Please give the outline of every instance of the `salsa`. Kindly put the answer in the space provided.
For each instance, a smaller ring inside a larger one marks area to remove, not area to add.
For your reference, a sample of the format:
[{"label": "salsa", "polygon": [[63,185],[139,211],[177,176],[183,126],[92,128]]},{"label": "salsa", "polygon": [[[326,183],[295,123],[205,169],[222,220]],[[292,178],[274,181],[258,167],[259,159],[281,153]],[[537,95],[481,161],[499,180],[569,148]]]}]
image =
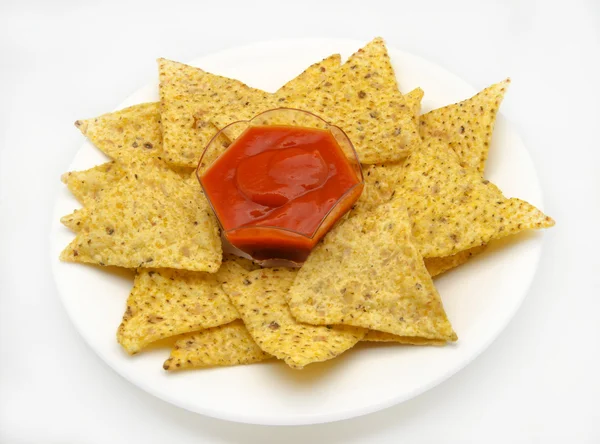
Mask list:
[{"label": "salsa", "polygon": [[[305,259],[312,248],[338,218],[343,215],[358,198],[362,189],[361,180],[330,131],[313,128],[290,126],[250,126],[232,144],[205,172],[200,180],[230,243],[258,260],[278,258],[300,262]],[[328,216],[334,205],[336,209]]]}]

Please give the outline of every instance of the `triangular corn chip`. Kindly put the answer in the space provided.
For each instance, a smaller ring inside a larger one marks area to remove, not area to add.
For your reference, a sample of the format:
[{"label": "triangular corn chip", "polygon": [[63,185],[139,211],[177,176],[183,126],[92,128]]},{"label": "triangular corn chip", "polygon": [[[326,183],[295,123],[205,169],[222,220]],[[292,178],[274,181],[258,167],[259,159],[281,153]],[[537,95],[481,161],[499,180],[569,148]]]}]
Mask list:
[{"label": "triangular corn chip", "polygon": [[458,103],[434,110],[421,116],[419,130],[423,139],[440,138],[449,144],[457,154],[461,162],[461,166],[474,169],[483,174],[498,109],[503,99],[506,89],[510,82],[510,78],[485,89],[473,97]]},{"label": "triangular corn chip", "polygon": [[[365,180],[365,187],[361,196],[355,206],[352,214],[356,214],[363,211],[372,211],[378,206],[390,201],[397,191],[398,183],[402,177],[402,173],[403,163],[394,163],[396,164],[371,165],[363,169],[363,173]],[[472,257],[480,253],[484,250],[485,246],[480,245],[447,257],[426,258],[424,261],[427,269],[432,277],[439,275],[466,262]]]},{"label": "triangular corn chip", "polygon": [[457,253],[524,230],[550,227],[554,225],[554,221],[529,203],[515,198],[506,199],[498,188],[487,180],[482,179],[477,170],[461,167],[458,157],[445,141],[429,139],[409,156],[404,165],[402,179],[399,184],[397,193],[406,204],[412,224],[413,241],[423,257],[440,257],[453,255]]},{"label": "triangular corn chip", "polygon": [[[225,119],[230,123],[239,120],[246,120],[263,111],[277,106],[278,96],[250,87],[236,80],[214,75],[197,68],[163,59],[159,59],[160,89],[165,158],[170,164],[190,166],[196,166],[206,146],[217,131],[227,125],[215,126],[213,122],[219,123]],[[280,91],[298,88],[313,88],[325,78],[329,71],[340,66],[340,55],[333,55],[313,65],[282,87]],[[222,137],[221,143],[226,146],[228,142],[227,137]]]},{"label": "triangular corn chip", "polygon": [[441,300],[418,251],[411,241],[410,224],[404,208],[400,206],[401,199],[394,198],[391,202],[378,207],[372,212],[361,212],[337,225],[327,234],[322,243],[316,246],[299,272],[288,294],[290,308],[297,321],[320,325],[337,324],[350,325],[405,336],[451,341],[456,340],[456,336],[445,314]]},{"label": "triangular corn chip", "polygon": [[143,267],[152,268],[173,268],[199,271],[216,272],[221,262],[221,245],[217,223],[205,197],[157,159],[148,158],[135,160],[126,169],[126,175],[104,193],[101,199],[91,207],[86,207],[81,210],[84,214],[81,221],[81,227],[76,237],[61,255],[61,260],[133,268]]},{"label": "triangular corn chip", "polygon": [[[420,118],[420,133],[426,143],[430,138],[437,138],[441,137],[446,140],[458,155],[462,166],[478,170],[482,174],[485,167],[495,121],[496,114],[510,80],[507,79],[484,90],[473,97],[457,104],[447,106],[430,112]],[[457,253],[451,256],[425,259],[425,264],[432,277],[436,276],[465,263],[472,257],[480,253],[485,249],[485,245],[480,245]],[[406,96],[407,102],[410,94],[415,100],[419,91],[415,90]]]},{"label": "triangular corn chip", "polygon": [[[352,141],[362,163],[371,164],[397,161],[403,159],[420,140],[417,126],[413,119],[413,114],[399,91],[395,75],[383,40],[378,37],[354,54],[338,69],[333,71],[324,82],[315,89],[301,89],[290,91],[287,97],[279,97],[278,105],[311,111],[329,122],[342,128]],[[232,122],[223,120],[220,125]]]},{"label": "triangular corn chip", "polygon": [[[194,67],[164,59],[159,59],[159,88],[161,104],[161,121],[163,137],[163,149],[166,161],[171,164],[191,167],[197,165],[204,149],[218,130],[210,120],[216,115],[250,105],[264,99],[270,100],[270,94],[248,86],[237,80],[215,75]],[[230,143],[225,137],[221,136],[223,145]]]},{"label": "triangular corn chip", "polygon": [[162,137],[160,129],[160,115],[158,103],[144,103],[146,104],[135,105],[116,112],[108,113],[95,118],[75,121],[75,124],[86,137],[99,149],[111,158],[128,160],[133,156],[160,156],[162,152]]},{"label": "triangular corn chip", "polygon": [[318,326],[303,324],[296,321],[292,315],[287,304],[286,295],[296,275],[297,270],[281,268],[268,268],[251,272],[244,276],[239,276],[223,285],[225,291],[238,311],[255,342],[266,352],[282,360],[292,368],[300,369],[311,363],[324,361],[335,357],[354,346],[366,333],[365,329],[343,326]]},{"label": "triangular corn chip", "polygon": [[[61,178],[68,188],[83,205],[87,207],[93,206],[102,196],[105,191],[116,184],[120,178],[124,176],[125,172],[118,163],[113,161],[105,163],[84,171],[77,171],[65,173]],[[74,212],[61,218],[61,223],[72,230],[78,232],[81,226],[81,222],[87,211],[75,210]],[[189,184],[199,189],[199,184],[194,170],[183,167],[169,167]]]},{"label": "triangular corn chip", "polygon": [[231,304],[221,286],[222,282],[230,279],[231,270],[222,266],[217,273],[194,272],[170,269],[138,269],[133,288],[127,301],[127,308],[117,334],[118,341],[130,354],[136,353],[152,342],[176,335],[227,324],[239,318],[238,312]]},{"label": "triangular corn chip", "polygon": [[85,206],[95,201],[102,196],[103,190],[117,181],[125,174],[114,161],[102,164],[87,170],[70,172],[63,174],[61,178],[62,182],[66,184],[68,188],[78,201]]},{"label": "triangular corn chip", "polygon": [[272,358],[267,353],[263,352],[253,340],[242,322],[238,320],[229,324],[189,334],[183,335],[176,343],[169,357],[162,366],[166,370],[176,370],[217,366],[228,366],[249,364]]},{"label": "triangular corn chip", "polygon": [[214,117],[215,124],[220,128],[238,120],[245,119],[275,106],[297,108],[313,112],[333,124],[340,126],[348,135],[352,141],[362,163],[370,164],[396,161],[405,157],[412,147],[420,141],[417,126],[414,121],[412,112],[399,91],[395,75],[383,39],[377,38],[351,56],[341,68],[332,71],[325,81],[315,88],[285,88],[285,94],[279,93],[276,104],[258,100],[251,109],[252,113],[223,113]]}]

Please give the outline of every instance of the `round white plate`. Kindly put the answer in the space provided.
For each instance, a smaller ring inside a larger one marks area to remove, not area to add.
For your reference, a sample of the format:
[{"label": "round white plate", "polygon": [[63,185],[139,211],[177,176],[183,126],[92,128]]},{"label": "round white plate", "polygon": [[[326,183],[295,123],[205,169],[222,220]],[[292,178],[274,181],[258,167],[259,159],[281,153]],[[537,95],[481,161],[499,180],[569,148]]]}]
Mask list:
[{"label": "round white plate", "polygon": [[[536,269],[543,237],[538,233],[528,233],[493,245],[480,257],[436,280],[447,313],[459,337],[457,344],[441,348],[363,344],[331,361],[312,365],[301,371],[293,370],[278,362],[267,362],[254,365],[167,373],[161,366],[169,353],[169,349],[156,349],[131,357],[122,350],[115,337],[132,283],[132,274],[77,264],[61,263],[58,259],[60,251],[72,240],[73,234],[59,223],[59,217],[80,206],[64,187],[56,202],[51,234],[53,271],[61,298],[72,321],[90,347],[117,372],[144,390],[166,401],[192,411],[227,420],[258,424],[287,425],[321,423],[364,415],[407,400],[437,385],[465,366],[491,343],[505,327],[525,297]],[[250,85],[272,91],[320,59],[338,51],[345,58],[366,42],[339,40],[301,40],[262,43],[229,50],[195,60],[192,64],[212,72],[240,79]],[[507,196],[518,196],[539,206],[542,199],[535,168],[521,140],[500,114],[496,127],[486,173],[487,178],[499,185]],[[424,89],[423,111],[427,111],[472,96],[476,91],[462,80],[439,67],[413,55],[389,47],[401,89],[405,93],[418,86]],[[70,170],[88,168],[104,161],[104,156],[87,141],[70,166]],[[126,100],[119,108],[138,103],[157,100],[157,83],[141,89]],[[488,79],[490,83],[503,79]]]}]

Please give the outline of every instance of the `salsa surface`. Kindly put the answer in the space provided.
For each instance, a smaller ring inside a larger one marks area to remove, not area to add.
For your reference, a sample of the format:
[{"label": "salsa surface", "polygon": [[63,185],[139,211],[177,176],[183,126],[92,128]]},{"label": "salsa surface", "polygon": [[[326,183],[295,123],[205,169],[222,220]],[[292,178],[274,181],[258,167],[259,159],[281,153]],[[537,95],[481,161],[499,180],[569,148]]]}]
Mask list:
[{"label": "salsa surface", "polygon": [[[319,239],[307,240],[300,237],[312,237],[324,218],[344,194],[360,182],[359,178],[332,134],[326,130],[289,126],[251,126],[215,161],[200,179],[229,240],[233,245],[254,256],[262,249],[262,255],[280,255],[277,249],[310,249]],[[289,234],[267,230],[268,227],[289,230]],[[341,211],[336,211],[341,216],[353,202],[355,198]]]}]

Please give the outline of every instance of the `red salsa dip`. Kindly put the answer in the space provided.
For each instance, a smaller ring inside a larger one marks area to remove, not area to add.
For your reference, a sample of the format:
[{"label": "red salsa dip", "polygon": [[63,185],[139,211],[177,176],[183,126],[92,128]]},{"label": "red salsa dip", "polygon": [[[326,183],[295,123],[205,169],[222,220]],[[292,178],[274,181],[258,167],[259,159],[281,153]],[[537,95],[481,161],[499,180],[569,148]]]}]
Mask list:
[{"label": "red salsa dip", "polygon": [[230,243],[257,260],[282,259],[299,263],[304,261],[314,246],[339,218],[350,209],[362,191],[362,179],[348,159],[330,130],[295,126],[264,125],[248,127],[204,173],[199,179],[225,232],[225,236]]}]

